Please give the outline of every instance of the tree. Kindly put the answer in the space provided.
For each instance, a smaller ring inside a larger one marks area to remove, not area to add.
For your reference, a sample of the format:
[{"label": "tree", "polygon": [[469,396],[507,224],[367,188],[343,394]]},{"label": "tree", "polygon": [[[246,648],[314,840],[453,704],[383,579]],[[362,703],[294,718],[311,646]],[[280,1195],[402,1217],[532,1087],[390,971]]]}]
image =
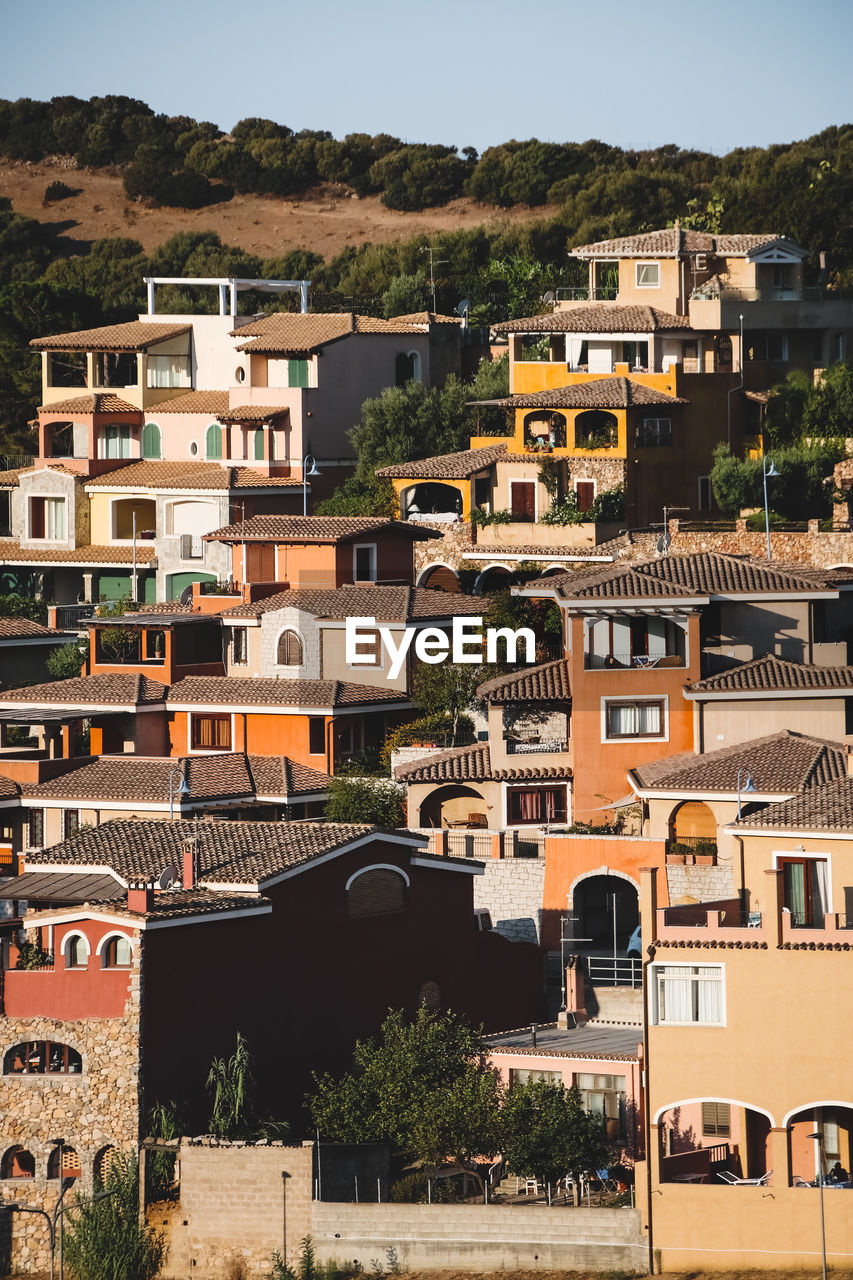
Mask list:
[{"label": "tree", "polygon": [[403,789],[388,779],[372,779],[343,775],[332,777],[329,788],[329,797],[326,808],[326,819],[331,822],[354,823],[369,823],[388,828],[396,828],[404,825]]},{"label": "tree", "polygon": [[575,1087],[568,1089],[561,1083],[533,1081],[510,1088],[502,1114],[503,1139],[502,1150],[508,1165],[518,1175],[535,1177],[547,1183],[552,1183],[569,1174],[577,1176],[602,1167],[608,1156],[600,1118],[584,1110],[579,1090]]},{"label": "tree", "polygon": [[86,641],[86,647],[82,649],[79,643],[63,644],[50,651],[45,662],[46,668],[52,679],[59,680],[74,678],[80,675],[88,645]]},{"label": "tree", "polygon": [[7,617],[24,618],[46,626],[48,618],[47,606],[44,601],[16,594],[0,596],[0,617]]},{"label": "tree", "polygon": [[445,661],[438,664],[417,663],[414,672],[412,686],[413,698],[417,705],[432,716],[443,718],[450,731],[450,745],[456,744],[464,711],[477,702],[476,691],[480,683],[495,673],[483,665],[462,665]]},{"label": "tree", "polygon": [[426,278],[422,271],[412,275],[405,274],[394,277],[382,296],[383,315],[387,318],[419,312],[431,308],[431,296]]},{"label": "tree", "polygon": [[64,1256],[68,1268],[78,1280],[152,1280],[160,1269],[167,1253],[164,1236],[139,1221],[139,1173],[136,1158],[116,1151],[111,1156],[104,1188],[110,1195],[98,1200],[98,1190],[91,1197],[77,1189],[75,1203],[67,1215],[64,1239]]},{"label": "tree", "polygon": [[243,1035],[237,1031],[235,1052],[228,1059],[216,1058],[212,1060],[205,1086],[212,1099],[212,1107],[209,1128],[212,1135],[228,1140],[253,1138],[267,1136],[282,1137],[287,1125],[259,1116],[257,1109],[253,1059]]},{"label": "tree", "polygon": [[412,1021],[401,1011],[390,1011],[381,1027],[379,1040],[357,1041],[351,1071],[340,1078],[314,1075],[314,1092],[306,1099],[313,1121],[325,1139],[346,1142],[389,1141],[410,1156],[435,1167],[451,1159],[468,1166],[476,1156],[492,1156],[500,1149],[500,1107],[504,1093],[498,1074],[484,1062],[487,1047],[481,1033],[453,1012],[436,1013],[422,1005]]},{"label": "tree", "polygon": [[[825,482],[831,477],[835,465],[844,455],[845,450],[842,441],[819,440],[812,443],[773,449],[772,460],[778,475],[768,481],[768,506],[787,520],[797,521],[828,517],[831,513],[831,485]],[[716,504],[726,515],[737,516],[743,508],[764,506],[762,459],[753,458],[739,459],[730,454],[726,445],[719,445],[715,451],[711,478]]]}]

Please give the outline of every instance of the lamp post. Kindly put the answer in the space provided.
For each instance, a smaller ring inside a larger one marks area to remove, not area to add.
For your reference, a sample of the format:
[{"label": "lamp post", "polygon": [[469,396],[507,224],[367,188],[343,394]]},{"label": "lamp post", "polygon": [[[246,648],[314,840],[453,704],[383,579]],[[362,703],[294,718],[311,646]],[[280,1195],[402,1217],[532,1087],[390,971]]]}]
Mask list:
[{"label": "lamp post", "polygon": [[776,470],[772,460],[765,458],[762,465],[765,514],[766,538],[766,548],[768,561],[771,557],[770,532],[767,480],[770,478],[777,478],[780,473]]},{"label": "lamp post", "polygon": [[[748,769],[739,769],[737,776],[737,817],[739,822],[742,816],[741,807],[741,794],[754,793],[756,789]],[[742,786],[741,782],[741,778],[743,773],[747,776]]]},{"label": "lamp post", "polygon": [[307,454],[303,459],[302,467],[303,479],[303,516],[307,516],[307,478],[314,477],[320,474],[316,464],[316,460],[311,454]]},{"label": "lamp post", "polygon": [[[14,1202],[0,1203],[0,1208],[15,1212],[33,1213],[44,1217],[48,1225],[50,1252],[50,1280],[55,1280],[55,1251],[57,1239],[57,1225],[62,1223],[62,1217],[72,1206],[63,1207],[62,1201],[66,1193],[77,1180],[74,1176],[61,1179],[61,1192],[52,1216],[44,1209]],[[92,1203],[105,1199],[115,1194],[115,1192],[106,1190],[96,1193],[92,1198]],[[60,1265],[59,1280],[63,1280],[64,1264],[63,1256],[60,1251]]]},{"label": "lamp post", "polygon": [[822,1268],[822,1280],[826,1280],[827,1274],[824,1203],[824,1167],[823,1134],[818,1131],[806,1135],[817,1143],[818,1159],[818,1174],[820,1209]]},{"label": "lamp post", "polygon": [[[174,795],[181,797],[187,796],[191,793],[188,784],[180,766],[172,769],[169,774],[169,804],[170,820],[174,820]],[[179,784],[176,791],[173,789],[174,779],[177,774],[179,780]]]}]

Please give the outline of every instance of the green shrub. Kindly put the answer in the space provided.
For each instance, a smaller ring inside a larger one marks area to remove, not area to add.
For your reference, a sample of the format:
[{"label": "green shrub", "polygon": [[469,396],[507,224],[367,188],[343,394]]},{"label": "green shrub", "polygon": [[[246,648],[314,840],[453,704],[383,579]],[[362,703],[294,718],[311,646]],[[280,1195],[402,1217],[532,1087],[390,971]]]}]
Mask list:
[{"label": "green shrub", "polygon": [[164,1235],[139,1222],[138,1166],[135,1158],[116,1151],[111,1158],[105,1186],[106,1198],[100,1190],[90,1196],[77,1190],[75,1202],[65,1218],[64,1254],[67,1267],[77,1280],[153,1280],[161,1268],[166,1254]]},{"label": "green shrub", "polygon": [[490,525],[501,525],[513,522],[515,518],[511,509],[501,509],[493,511],[488,511],[482,508],[474,508],[471,513],[471,523],[479,527]]},{"label": "green shrub", "polygon": [[47,204],[75,196],[77,192],[58,179],[48,185],[45,191],[43,199],[43,204]]}]

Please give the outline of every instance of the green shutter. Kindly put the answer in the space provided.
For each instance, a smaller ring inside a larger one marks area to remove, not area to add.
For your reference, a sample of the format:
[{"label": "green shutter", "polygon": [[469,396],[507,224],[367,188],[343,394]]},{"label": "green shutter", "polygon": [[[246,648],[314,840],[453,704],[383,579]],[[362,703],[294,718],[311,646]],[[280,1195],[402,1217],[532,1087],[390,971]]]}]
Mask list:
[{"label": "green shutter", "polygon": [[289,387],[308,388],[308,359],[289,359],[288,383]]},{"label": "green shutter", "polygon": [[253,448],[254,454],[254,460],[264,460],[264,433],[262,428],[255,431],[254,436],[254,444]]},{"label": "green shutter", "polygon": [[144,424],[142,435],[142,457],[146,459],[160,459],[161,455],[161,439],[159,426],[156,423],[150,422]]},{"label": "green shutter", "polygon": [[220,424],[213,424],[208,427],[206,435],[205,455],[207,459],[218,460],[222,458],[222,434]]}]

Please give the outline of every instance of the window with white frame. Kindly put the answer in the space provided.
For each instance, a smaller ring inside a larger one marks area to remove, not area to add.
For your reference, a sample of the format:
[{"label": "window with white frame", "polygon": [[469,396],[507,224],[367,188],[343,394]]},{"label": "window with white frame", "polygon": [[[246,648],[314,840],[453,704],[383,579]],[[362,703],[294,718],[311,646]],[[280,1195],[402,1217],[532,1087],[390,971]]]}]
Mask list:
[{"label": "window with white frame", "polygon": [[657,262],[637,262],[635,265],[635,279],[637,288],[660,288],[660,264]]},{"label": "window with white frame", "polygon": [[64,540],[66,536],[66,503],[64,498],[33,496],[30,500],[30,539]]},{"label": "window with white frame", "polygon": [[131,427],[127,424],[105,426],[98,440],[98,457],[104,459],[129,459],[131,455]]},{"label": "window with white frame", "polygon": [[622,700],[605,699],[603,706],[603,740],[642,739],[665,738],[667,733],[667,709],[666,698]]},{"label": "window with white frame", "polygon": [[660,965],[654,967],[654,976],[656,999],[656,1022],[660,1025],[697,1025],[724,1026],[724,965]]},{"label": "window with white frame", "polygon": [[248,631],[246,627],[236,627],[232,629],[232,663],[235,665],[245,665],[248,661]]},{"label": "window with white frame", "polygon": [[376,580],[377,572],[377,550],[375,544],[355,545],[353,552],[353,573],[355,582],[372,582]]},{"label": "window with white frame", "polygon": [[557,1070],[542,1070],[523,1068],[511,1068],[509,1072],[509,1079],[510,1087],[532,1083],[541,1083],[551,1085],[559,1085],[563,1083],[562,1072]]}]

